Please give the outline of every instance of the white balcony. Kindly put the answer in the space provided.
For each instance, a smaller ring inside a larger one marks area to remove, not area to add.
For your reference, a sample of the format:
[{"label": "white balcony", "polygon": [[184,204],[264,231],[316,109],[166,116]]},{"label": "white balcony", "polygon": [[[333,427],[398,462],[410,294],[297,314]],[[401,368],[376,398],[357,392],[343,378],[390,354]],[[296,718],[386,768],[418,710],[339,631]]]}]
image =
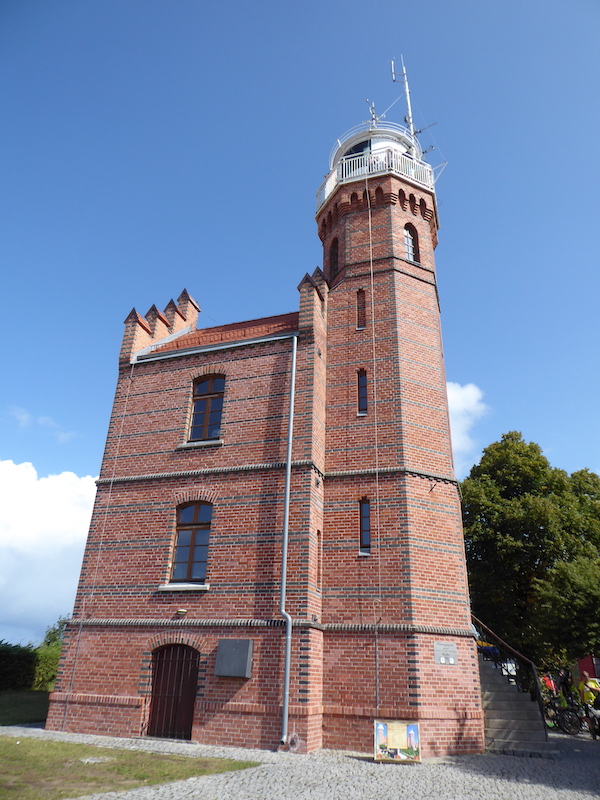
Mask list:
[{"label": "white balcony", "polygon": [[434,189],[434,178],[433,167],[421,160],[422,153],[418,140],[405,127],[392,123],[380,121],[360,124],[349,131],[336,142],[330,157],[330,172],[317,192],[317,213],[338,185],[354,181],[363,177],[392,173],[430,190]]},{"label": "white balcony", "polygon": [[407,179],[416,184],[430,190],[434,189],[434,176],[433,169],[429,164],[416,159],[399,149],[389,146],[386,150],[342,157],[332,171],[327,177],[317,192],[317,213],[338,185],[354,181],[362,177],[391,173]]}]

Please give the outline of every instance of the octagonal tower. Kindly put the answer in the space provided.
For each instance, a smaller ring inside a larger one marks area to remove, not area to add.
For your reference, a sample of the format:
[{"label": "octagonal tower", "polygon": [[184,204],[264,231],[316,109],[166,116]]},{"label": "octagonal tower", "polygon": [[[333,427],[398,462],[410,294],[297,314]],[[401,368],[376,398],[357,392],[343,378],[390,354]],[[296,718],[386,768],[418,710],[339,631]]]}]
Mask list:
[{"label": "octagonal tower", "polygon": [[374,119],[347,132],[332,149],[329,172],[317,195],[317,225],[323,245],[323,271],[330,287],[327,302],[327,373],[322,622],[325,626],[323,699],[325,746],[339,738],[343,727],[350,732],[349,746],[358,746],[375,718],[420,721],[424,754],[482,750],[483,744],[482,714],[476,649],[472,634],[458,487],[453,468],[434,254],[438,224],[433,172],[410,128]]}]

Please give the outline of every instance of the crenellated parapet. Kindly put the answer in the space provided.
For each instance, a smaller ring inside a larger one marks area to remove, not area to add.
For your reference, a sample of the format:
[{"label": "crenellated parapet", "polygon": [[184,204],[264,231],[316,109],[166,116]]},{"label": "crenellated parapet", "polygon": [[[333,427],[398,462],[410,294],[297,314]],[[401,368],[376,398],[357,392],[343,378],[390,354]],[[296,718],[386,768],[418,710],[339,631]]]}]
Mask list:
[{"label": "crenellated parapet", "polygon": [[408,193],[402,188],[399,182],[395,185],[382,181],[373,184],[368,190],[357,191],[355,186],[344,191],[340,191],[336,202],[329,207],[325,207],[317,216],[318,234],[323,243],[328,233],[337,222],[349,214],[388,205],[398,206],[401,210],[417,218],[421,218],[428,222],[433,236],[437,235],[438,222],[434,196],[430,193],[417,190]]},{"label": "crenellated parapet", "polygon": [[172,298],[162,312],[153,304],[145,316],[141,316],[134,307],[125,320],[125,330],[119,358],[120,363],[128,363],[132,361],[135,354],[142,350],[160,345],[166,339],[180,333],[187,333],[195,330],[200,309],[199,305],[195,301],[184,288],[176,303]]}]

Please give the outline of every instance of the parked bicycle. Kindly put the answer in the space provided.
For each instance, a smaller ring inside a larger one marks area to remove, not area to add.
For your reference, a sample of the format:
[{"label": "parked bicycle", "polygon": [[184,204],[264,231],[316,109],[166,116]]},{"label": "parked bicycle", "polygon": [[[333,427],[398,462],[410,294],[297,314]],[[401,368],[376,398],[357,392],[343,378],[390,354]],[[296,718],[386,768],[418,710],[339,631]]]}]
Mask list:
[{"label": "parked bicycle", "polygon": [[551,728],[558,728],[568,735],[576,735],[582,730],[584,719],[583,709],[574,701],[569,699],[566,706],[561,706],[557,697],[552,697],[544,702],[544,708],[546,725]]}]

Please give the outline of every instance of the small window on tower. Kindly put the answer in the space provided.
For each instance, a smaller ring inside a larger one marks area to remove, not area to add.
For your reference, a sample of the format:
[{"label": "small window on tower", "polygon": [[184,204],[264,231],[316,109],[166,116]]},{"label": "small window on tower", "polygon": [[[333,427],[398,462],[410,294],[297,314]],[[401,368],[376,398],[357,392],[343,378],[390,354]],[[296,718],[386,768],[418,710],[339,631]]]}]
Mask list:
[{"label": "small window on tower", "polygon": [[418,237],[415,228],[411,225],[406,225],[404,229],[404,235],[405,253],[406,259],[418,263],[419,261],[419,256]]},{"label": "small window on tower", "polygon": [[221,422],[225,384],[225,378],[221,375],[211,375],[202,377],[195,381],[194,386],[192,419],[191,423],[189,441],[195,441],[219,439],[221,427]]},{"label": "small window on tower", "polygon": [[318,530],[316,536],[317,561],[316,580],[316,585],[317,591],[321,592],[322,586],[322,534],[320,530]]},{"label": "small window on tower", "polygon": [[335,278],[338,273],[339,269],[339,248],[338,239],[334,238],[330,245],[329,256],[329,269],[330,279]]},{"label": "small window on tower", "polygon": [[357,375],[358,385],[357,384],[358,392],[358,415],[367,415],[367,375],[365,369],[359,370]]},{"label": "small window on tower", "polygon": [[212,514],[212,504],[201,502],[195,502],[177,507],[177,537],[173,560],[171,582],[204,583],[206,579],[208,552]]},{"label": "small window on tower", "polygon": [[367,498],[364,498],[359,501],[360,539],[359,544],[359,550],[361,554],[370,554],[371,544],[370,504],[370,502]]},{"label": "small window on tower", "polygon": [[363,330],[366,326],[366,303],[365,292],[362,288],[357,291],[357,296],[356,300],[357,306],[357,330]]}]

